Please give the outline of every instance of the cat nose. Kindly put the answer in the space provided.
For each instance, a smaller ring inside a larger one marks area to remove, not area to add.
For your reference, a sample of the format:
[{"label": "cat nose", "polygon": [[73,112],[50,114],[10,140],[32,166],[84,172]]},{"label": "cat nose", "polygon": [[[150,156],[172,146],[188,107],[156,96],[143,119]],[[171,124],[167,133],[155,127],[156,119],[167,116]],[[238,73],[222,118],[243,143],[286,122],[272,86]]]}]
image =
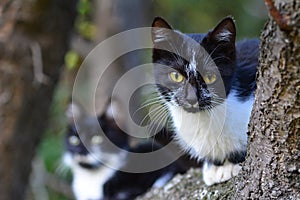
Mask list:
[{"label": "cat nose", "polygon": [[197,103],[198,103],[198,99],[196,94],[195,91],[191,85],[189,86],[188,87],[186,96],[186,100],[189,104],[193,105]]},{"label": "cat nose", "polygon": [[190,95],[186,97],[187,102],[192,105],[196,104],[198,101],[197,97],[195,96],[197,95]]}]

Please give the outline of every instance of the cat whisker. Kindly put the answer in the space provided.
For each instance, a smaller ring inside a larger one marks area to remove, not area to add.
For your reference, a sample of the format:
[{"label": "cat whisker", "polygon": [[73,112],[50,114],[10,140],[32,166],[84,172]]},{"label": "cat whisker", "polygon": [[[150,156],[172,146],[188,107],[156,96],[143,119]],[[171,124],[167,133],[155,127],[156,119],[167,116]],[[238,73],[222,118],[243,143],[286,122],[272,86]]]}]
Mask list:
[{"label": "cat whisker", "polygon": [[[151,137],[152,141],[152,146],[154,146],[155,142],[156,144],[155,139],[156,135],[158,132],[157,128],[161,128],[160,121],[158,125],[156,123],[152,122],[151,127],[149,131],[149,135],[152,135],[152,128],[156,126],[156,128],[153,137]],[[161,121],[166,121],[166,122],[168,121],[170,116],[169,117],[166,113],[166,115],[163,115],[162,118],[165,118]],[[165,122],[166,126],[168,126],[167,123],[166,124]],[[163,128],[160,130],[159,130],[160,132]]]},{"label": "cat whisker", "polygon": [[214,57],[214,61],[215,61],[222,58],[227,60],[230,61],[232,60],[226,56],[220,56],[215,58]]},{"label": "cat whisker", "polygon": [[[155,137],[157,133],[158,132],[156,132],[158,127],[159,127],[161,126],[156,123],[152,122],[149,127],[147,127],[149,135],[149,136],[152,140],[152,146],[155,142]],[[152,130],[155,126],[156,128],[154,133],[153,135]],[[167,116],[162,116],[163,118],[167,118]]]},{"label": "cat whisker", "polygon": [[151,120],[150,114],[154,113],[158,110],[161,109],[162,106],[158,105],[158,107],[154,108],[154,109],[147,113],[140,123],[141,126],[145,121],[147,118],[148,116]]},{"label": "cat whisker", "polygon": [[161,99],[161,97],[159,96],[155,96],[157,95],[157,91],[153,92],[153,93],[148,95],[150,98],[152,94],[153,95],[156,95],[153,97],[148,99],[144,102],[142,103],[145,104],[153,100],[157,99]]},{"label": "cat whisker", "polygon": [[142,109],[148,107],[146,106],[150,106],[156,104],[161,104],[161,98],[155,100],[154,98],[153,101],[143,105],[140,107],[132,114],[133,116],[134,117],[136,113]]},{"label": "cat whisker", "polygon": [[180,56],[181,55],[178,49],[177,50],[177,45],[173,45],[173,43],[169,41],[168,42],[172,49],[172,53],[171,51],[173,57],[177,63],[181,64],[182,66],[183,64],[181,58],[180,60],[178,56]]},{"label": "cat whisker", "polygon": [[[153,112],[152,115],[151,115],[151,119],[155,120],[156,119],[159,117],[160,117],[161,114],[167,114],[167,109],[165,104],[161,105],[158,107],[160,108],[157,112]],[[151,114],[150,111],[148,114]]]},{"label": "cat whisker", "polygon": [[68,172],[69,172],[70,168],[63,163],[63,161],[60,161],[57,166],[55,170],[55,174],[61,175],[62,177],[66,177]]},{"label": "cat whisker", "polygon": [[[150,103],[154,101],[155,101],[163,99],[159,96],[155,96],[155,97],[150,98],[143,102],[142,105],[142,106],[146,104]],[[156,93],[157,95],[157,92]]]},{"label": "cat whisker", "polygon": [[225,56],[221,56],[211,59],[209,59],[206,64],[206,66],[211,67],[212,67],[216,66],[215,62],[219,59],[221,59],[222,58],[227,60],[231,62],[231,59]]},{"label": "cat whisker", "polygon": [[154,124],[155,120],[161,120],[162,117],[166,117],[164,116],[168,114],[167,113],[166,110],[163,109],[159,111],[158,112],[153,114],[152,117],[152,121]]},{"label": "cat whisker", "polygon": [[[155,130],[152,142],[153,142],[152,144],[156,143],[155,142],[155,137],[157,133],[163,129],[163,124],[168,127],[168,124],[167,123],[170,117],[167,113],[165,115],[161,116],[161,121],[157,123],[159,124],[153,124],[153,126],[152,127],[156,127]],[[149,131],[152,136],[152,128]],[[158,130],[159,129],[161,130]]]},{"label": "cat whisker", "polygon": [[156,117],[159,121],[155,123],[152,124],[155,125],[151,127],[150,130],[149,129],[151,135],[152,135],[151,130],[152,132],[152,129],[156,126],[154,134],[158,133],[157,132],[157,129],[163,126],[163,124],[166,124],[166,119],[168,118],[168,114],[165,112],[159,112],[161,113],[156,116]]},{"label": "cat whisker", "polygon": [[154,136],[161,130],[163,126],[166,122],[168,118],[169,117],[165,114],[161,116],[159,121],[157,123],[153,123],[151,124],[151,128],[149,128],[149,133],[150,135],[154,135]]},{"label": "cat whisker", "polygon": [[211,57],[213,54],[221,44],[218,44],[212,51],[209,55],[208,54],[204,62],[205,67],[208,63],[207,63],[209,60],[212,61],[212,57]]}]

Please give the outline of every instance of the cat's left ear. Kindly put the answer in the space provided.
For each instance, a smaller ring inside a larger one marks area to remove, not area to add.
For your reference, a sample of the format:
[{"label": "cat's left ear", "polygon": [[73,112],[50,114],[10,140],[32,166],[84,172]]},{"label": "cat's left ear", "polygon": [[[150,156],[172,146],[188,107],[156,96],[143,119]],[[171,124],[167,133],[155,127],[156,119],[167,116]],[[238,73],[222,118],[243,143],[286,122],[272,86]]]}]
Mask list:
[{"label": "cat's left ear", "polygon": [[78,103],[74,101],[72,101],[68,106],[66,111],[65,114],[67,118],[69,124],[75,123],[74,122],[74,120],[78,120],[84,116],[85,114],[83,109],[81,105]]},{"label": "cat's left ear", "polygon": [[152,28],[151,32],[152,40],[154,44],[160,42],[165,41],[168,37],[168,32],[171,30],[173,30],[171,26],[172,25],[169,25],[167,21],[160,17],[155,17],[152,23]]},{"label": "cat's left ear", "polygon": [[213,30],[209,32],[207,36],[211,42],[213,42],[212,41],[217,43],[222,42],[230,44],[234,46],[235,46],[236,30],[234,21],[232,17],[227,17],[218,23],[218,24]]}]

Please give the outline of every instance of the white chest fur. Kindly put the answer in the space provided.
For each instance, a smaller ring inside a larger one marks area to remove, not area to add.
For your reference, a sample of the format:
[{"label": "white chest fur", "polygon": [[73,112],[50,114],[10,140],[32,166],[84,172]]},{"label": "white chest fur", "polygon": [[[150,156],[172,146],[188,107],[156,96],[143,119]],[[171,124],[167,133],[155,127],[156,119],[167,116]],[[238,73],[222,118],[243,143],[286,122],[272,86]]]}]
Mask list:
[{"label": "white chest fur", "polygon": [[243,102],[239,101],[232,92],[227,98],[222,105],[217,106],[210,111],[206,111],[195,113],[189,113],[180,107],[169,104],[168,106],[172,117],[173,123],[177,131],[177,138],[183,149],[189,152],[194,157],[200,159],[206,157],[213,159],[225,160],[227,154],[234,151],[245,150],[247,142],[247,136],[246,134],[252,108],[253,99]]},{"label": "white chest fur", "polygon": [[112,176],[115,171],[115,170],[105,166],[95,170],[88,170],[79,166],[74,165],[73,170],[73,176],[74,174],[72,185],[73,190],[75,194],[77,200],[98,199],[104,198],[103,197],[103,184]]},{"label": "white chest fur", "polygon": [[103,156],[106,157],[107,164],[115,167],[111,167],[104,165],[96,169],[92,170],[84,168],[79,165],[79,161],[83,161],[88,163],[92,163],[96,160],[92,155],[82,156],[77,155],[74,157],[69,153],[65,153],[63,159],[64,163],[71,168],[73,176],[72,187],[76,200],[100,199],[102,199],[104,195],[103,192],[103,186],[110,177],[112,177],[116,170],[120,169],[124,163],[124,159],[126,158],[126,153],[112,154],[108,154],[102,153]]}]

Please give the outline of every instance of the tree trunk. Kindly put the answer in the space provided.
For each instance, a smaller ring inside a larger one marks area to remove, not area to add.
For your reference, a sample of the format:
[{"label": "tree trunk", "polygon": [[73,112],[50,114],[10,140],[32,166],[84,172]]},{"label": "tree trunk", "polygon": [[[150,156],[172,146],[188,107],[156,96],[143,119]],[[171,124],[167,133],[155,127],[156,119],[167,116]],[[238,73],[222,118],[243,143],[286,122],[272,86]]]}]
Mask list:
[{"label": "tree trunk", "polygon": [[259,64],[259,68],[257,78],[257,87],[255,101],[249,126],[248,143],[248,154],[241,173],[236,177],[227,182],[209,187],[205,186],[201,180],[200,171],[191,170],[185,176],[178,176],[169,184],[161,189],[155,189],[140,199],[244,199],[300,199],[300,94],[299,96],[300,85],[300,1],[296,0],[285,0],[283,1],[275,0],[275,7],[272,1],[266,0],[270,7],[270,19],[267,23],[261,37]]},{"label": "tree trunk", "polygon": [[31,168],[31,161],[35,153],[36,147],[41,139],[47,123],[48,113],[50,106],[54,89],[56,85],[64,59],[64,55],[68,47],[69,38],[75,16],[76,1],[46,0],[5,0],[0,3],[1,16],[0,39],[0,151],[0,199],[24,199],[26,189]]},{"label": "tree trunk", "polygon": [[253,110],[249,128],[248,143],[248,156],[244,165],[243,172],[238,180],[239,181],[237,194],[245,198],[263,198],[300,199],[300,100],[299,96],[300,84],[300,4],[298,0],[288,0],[284,1],[275,1],[278,9],[283,15],[282,18],[289,17],[288,29],[280,27],[280,23],[274,20],[280,20],[270,10],[271,19],[267,24],[261,38],[260,67],[257,77],[257,86],[256,99]]}]

